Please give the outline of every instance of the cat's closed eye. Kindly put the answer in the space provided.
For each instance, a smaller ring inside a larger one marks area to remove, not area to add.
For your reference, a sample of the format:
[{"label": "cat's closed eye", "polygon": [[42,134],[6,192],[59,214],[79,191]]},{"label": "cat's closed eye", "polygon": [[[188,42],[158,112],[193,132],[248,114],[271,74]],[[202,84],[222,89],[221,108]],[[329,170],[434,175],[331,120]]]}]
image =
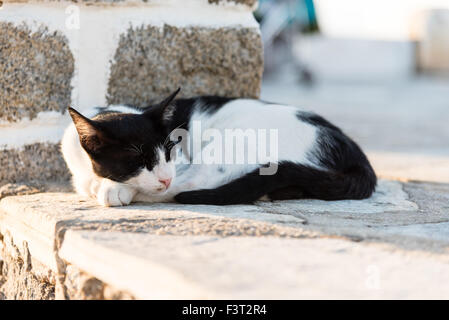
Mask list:
[{"label": "cat's closed eye", "polygon": [[139,155],[143,155],[144,154],[143,149],[143,145],[138,146],[133,144],[132,144],[124,149],[126,150],[124,151],[130,151],[128,152],[134,153]]}]

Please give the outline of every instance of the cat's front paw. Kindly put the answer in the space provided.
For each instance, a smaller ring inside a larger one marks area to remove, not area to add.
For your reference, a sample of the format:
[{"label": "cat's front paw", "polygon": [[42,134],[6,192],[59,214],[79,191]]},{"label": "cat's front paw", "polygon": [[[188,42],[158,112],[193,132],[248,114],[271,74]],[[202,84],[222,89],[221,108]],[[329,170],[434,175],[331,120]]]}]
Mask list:
[{"label": "cat's front paw", "polygon": [[134,189],[126,185],[115,182],[107,179],[103,179],[99,188],[97,195],[97,200],[100,205],[107,206],[121,206],[130,204],[136,192]]}]

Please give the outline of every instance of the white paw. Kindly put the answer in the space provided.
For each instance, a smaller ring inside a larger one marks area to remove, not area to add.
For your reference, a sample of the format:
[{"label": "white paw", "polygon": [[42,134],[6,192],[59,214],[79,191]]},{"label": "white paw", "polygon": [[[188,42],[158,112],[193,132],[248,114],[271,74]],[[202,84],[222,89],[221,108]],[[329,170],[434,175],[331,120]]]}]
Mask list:
[{"label": "white paw", "polygon": [[107,206],[121,206],[130,204],[135,194],[136,193],[134,189],[124,184],[118,183],[107,179],[103,179],[97,193],[97,200],[100,205]]}]

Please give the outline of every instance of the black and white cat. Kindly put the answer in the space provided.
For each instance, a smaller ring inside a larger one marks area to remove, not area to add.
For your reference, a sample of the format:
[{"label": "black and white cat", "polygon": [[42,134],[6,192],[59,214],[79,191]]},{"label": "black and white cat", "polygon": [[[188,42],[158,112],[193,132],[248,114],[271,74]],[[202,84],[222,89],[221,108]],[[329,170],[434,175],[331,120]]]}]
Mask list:
[{"label": "black and white cat", "polygon": [[[328,200],[359,199],[370,197],[376,187],[376,176],[367,158],[358,146],[338,128],[316,114],[304,111],[292,106],[269,103],[252,99],[238,99],[210,96],[174,100],[179,89],[161,103],[142,108],[118,105],[88,110],[84,116],[69,107],[73,123],[66,129],[62,142],[62,152],[73,177],[73,184],[79,194],[96,198],[101,205],[108,206],[127,205],[135,201],[158,202],[176,201],[181,203],[222,205],[248,203],[264,198],[275,200],[309,198]],[[230,131],[237,140],[244,134],[240,149],[232,145],[228,150],[229,141],[220,142]],[[242,161],[244,152],[253,161]],[[271,137],[263,139],[267,132],[273,133]],[[267,148],[274,152],[267,156]],[[194,132],[200,126],[201,133]],[[180,131],[186,134],[172,134]]]}]

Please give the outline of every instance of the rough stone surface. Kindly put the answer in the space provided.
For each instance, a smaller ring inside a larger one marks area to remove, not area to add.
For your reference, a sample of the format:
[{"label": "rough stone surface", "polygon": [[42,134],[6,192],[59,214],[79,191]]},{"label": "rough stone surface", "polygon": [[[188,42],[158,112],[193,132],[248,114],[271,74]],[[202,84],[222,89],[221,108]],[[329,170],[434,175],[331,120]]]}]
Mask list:
[{"label": "rough stone surface", "polygon": [[34,33],[24,25],[18,27],[10,23],[0,22],[0,72],[1,76],[0,81],[0,120],[16,121],[26,117],[33,119],[39,111],[64,111],[71,103],[71,81],[74,70],[74,60],[66,38],[57,32],[51,33],[44,26]]},{"label": "rough stone surface", "polygon": [[199,95],[213,95],[247,97],[258,97],[260,92],[261,80],[263,68],[262,45],[259,30],[250,28],[205,28],[201,27],[179,28],[165,24],[163,28],[159,28],[151,26],[129,29],[127,33],[122,35],[119,44],[111,70],[108,92],[108,103],[126,103],[143,107],[166,96],[178,87],[183,87],[179,97],[189,97]]},{"label": "rough stone surface", "polygon": [[38,180],[29,181],[17,183],[10,183],[3,185],[0,189],[0,200],[5,197],[19,195],[28,195],[43,192],[72,192],[73,188],[69,181],[60,181]]},{"label": "rough stone surface", "polygon": [[114,289],[113,287],[86,273],[71,265],[68,265],[65,269],[65,276],[64,281],[65,291],[67,295],[66,299],[75,300],[130,300],[135,299],[132,295],[124,291]]},{"label": "rough stone surface", "polygon": [[434,215],[439,216],[443,219],[447,219],[449,212],[449,185],[441,183],[428,183],[422,182],[415,181],[404,184],[404,188],[405,192],[409,195],[410,200],[417,204],[421,211],[426,212],[432,212]]},{"label": "rough stone surface", "polygon": [[22,183],[22,184],[13,183],[9,183],[0,187],[0,199],[6,197],[6,196],[31,194],[40,192],[41,190],[31,185]]},{"label": "rough stone surface", "polygon": [[45,143],[36,143],[34,144],[26,145],[20,149],[6,149],[0,150],[0,186],[7,183],[14,183],[23,181],[40,180],[45,180],[66,181],[70,179],[70,175],[59,148],[59,144]]},{"label": "rough stone surface", "polygon": [[118,290],[73,266],[69,265],[64,268],[63,287],[64,296],[58,296],[56,293],[56,273],[32,257],[26,241],[21,246],[14,243],[13,237],[11,237],[7,231],[4,236],[0,232],[0,248],[2,248],[0,258],[0,300],[10,299],[11,300],[51,300],[55,299],[86,300],[113,300],[134,299],[133,295],[121,290]]},{"label": "rough stone surface", "polygon": [[0,234],[0,240],[2,240],[2,250],[1,255],[3,258],[2,269],[0,273],[0,277],[3,277],[3,284],[0,279],[0,299],[29,300],[49,300],[54,299],[55,291],[54,292],[55,282],[54,274],[36,260],[33,260],[28,249],[27,242],[25,242],[20,245],[15,243],[12,237],[7,234]]}]

